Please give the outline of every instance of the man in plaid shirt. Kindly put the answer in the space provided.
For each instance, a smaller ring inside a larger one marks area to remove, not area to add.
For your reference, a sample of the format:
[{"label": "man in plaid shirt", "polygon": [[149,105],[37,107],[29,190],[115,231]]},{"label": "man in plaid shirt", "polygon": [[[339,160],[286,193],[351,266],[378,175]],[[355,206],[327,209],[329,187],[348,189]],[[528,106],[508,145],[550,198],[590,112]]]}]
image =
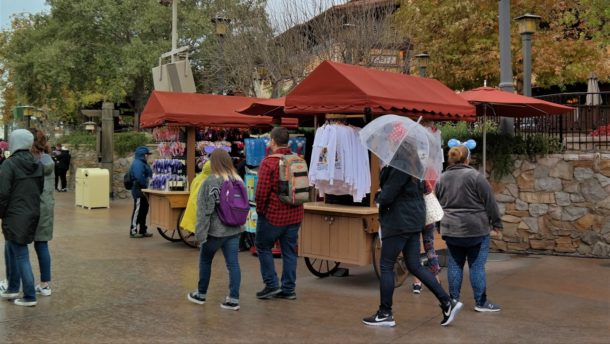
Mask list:
[{"label": "man in plaid shirt", "polygon": [[[294,206],[283,202],[279,199],[278,192],[279,166],[280,157],[270,155],[263,160],[259,169],[256,196],[257,212],[258,216],[255,243],[260,264],[262,277],[266,287],[256,294],[258,299],[268,299],[273,297],[296,300],[295,288],[297,257],[296,247],[298,238],[298,231],[304,215],[303,205]],[[281,127],[275,127],[270,134],[270,146],[274,154],[293,154],[288,146],[289,136],[288,129]],[[283,263],[283,268],[280,287],[275,269],[272,251],[274,244],[279,239]]]}]

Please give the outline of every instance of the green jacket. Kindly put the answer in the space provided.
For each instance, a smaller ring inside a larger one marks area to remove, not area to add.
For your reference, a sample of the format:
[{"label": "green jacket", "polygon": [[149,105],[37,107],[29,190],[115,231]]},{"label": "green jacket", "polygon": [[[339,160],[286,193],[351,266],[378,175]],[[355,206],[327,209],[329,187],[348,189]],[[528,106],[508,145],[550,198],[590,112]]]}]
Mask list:
[{"label": "green jacket", "polygon": [[51,157],[47,154],[43,153],[40,157],[40,161],[43,167],[44,175],[44,188],[41,196],[40,209],[40,217],[36,231],[35,241],[50,241],[53,236],[54,206],[54,184],[55,180],[54,169],[54,163]]},{"label": "green jacket", "polygon": [[2,231],[5,239],[24,245],[33,242],[40,215],[40,198],[43,188],[43,169],[41,165],[29,150],[16,150],[0,167],[0,217],[2,221]]}]

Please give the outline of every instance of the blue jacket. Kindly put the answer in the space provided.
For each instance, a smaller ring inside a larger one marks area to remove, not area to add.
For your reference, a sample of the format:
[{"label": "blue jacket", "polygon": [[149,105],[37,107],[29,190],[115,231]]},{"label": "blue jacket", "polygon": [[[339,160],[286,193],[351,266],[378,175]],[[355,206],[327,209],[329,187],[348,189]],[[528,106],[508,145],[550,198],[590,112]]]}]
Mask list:
[{"label": "blue jacket", "polygon": [[136,149],[134,159],[130,168],[129,172],[134,183],[132,190],[132,196],[139,197],[141,193],[141,189],[147,188],[148,186],[149,180],[152,176],[152,170],[148,164],[146,160],[146,155],[149,151],[148,148],[142,146]]},{"label": "blue jacket", "polygon": [[424,190],[423,182],[403,172],[392,167],[388,166],[381,171],[380,180],[381,191],[378,198],[379,206],[379,213],[381,228],[381,235],[382,239],[389,237],[405,234],[421,232],[425,225],[425,215],[426,211],[425,202],[423,198]]}]

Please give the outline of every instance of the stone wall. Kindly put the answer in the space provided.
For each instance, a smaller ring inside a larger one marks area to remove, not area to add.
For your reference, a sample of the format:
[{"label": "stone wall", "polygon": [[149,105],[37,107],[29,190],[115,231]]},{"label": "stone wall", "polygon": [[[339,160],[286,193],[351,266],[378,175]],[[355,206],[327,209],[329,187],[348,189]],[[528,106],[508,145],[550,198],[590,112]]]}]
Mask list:
[{"label": "stone wall", "polygon": [[[75,173],[78,168],[88,168],[101,167],[94,146],[88,145],[80,145],[77,147],[72,147],[67,144],[63,145],[70,150],[71,158],[70,170],[68,177],[68,185],[70,190],[74,190],[75,180]],[[123,181],[124,175],[128,170],[133,160],[133,153],[131,153],[127,156],[118,156],[115,152],[113,159],[113,172],[112,191],[115,198],[125,199],[131,197],[131,192],[123,187]],[[152,160],[156,158],[156,145],[148,145],[149,148],[153,154]]]},{"label": "stone wall", "polygon": [[610,257],[610,154],[563,154],[549,155],[532,162],[526,159],[515,160],[513,173],[492,184],[503,217],[504,229],[500,236],[493,239],[492,247],[500,251],[513,252],[536,252],[601,257]]}]

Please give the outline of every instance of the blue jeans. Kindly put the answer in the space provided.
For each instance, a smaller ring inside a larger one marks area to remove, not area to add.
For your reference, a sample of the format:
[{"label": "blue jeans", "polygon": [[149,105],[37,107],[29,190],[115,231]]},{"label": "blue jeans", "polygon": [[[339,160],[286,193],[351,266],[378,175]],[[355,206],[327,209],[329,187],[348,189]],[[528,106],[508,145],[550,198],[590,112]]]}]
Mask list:
[{"label": "blue jeans", "polygon": [[258,214],[255,242],[257,252],[260,264],[260,269],[263,280],[266,286],[275,289],[279,287],[278,278],[276,274],[272,249],[276,241],[280,241],[281,255],[283,264],[281,282],[282,291],[286,293],[291,293],[295,291],[296,283],[297,251],[296,250],[300,223],[283,226],[275,226],[269,223],[263,214]]},{"label": "blue jeans", "polygon": [[395,278],[394,267],[400,253],[402,251],[408,271],[419,279],[435,296],[442,304],[446,304],[449,300],[449,296],[436,279],[433,274],[422,266],[420,262],[420,232],[389,237],[382,240],[380,263],[380,304],[379,309],[382,313],[387,314],[392,312],[393,294],[395,286],[394,281]]},{"label": "blue jeans", "polygon": [[478,245],[467,247],[463,247],[451,245],[447,245],[449,253],[448,256],[448,279],[449,289],[451,297],[459,300],[462,281],[463,279],[463,269],[467,259],[469,265],[470,281],[473,291],[475,301],[477,305],[482,305],[487,301],[486,290],[486,282],[485,265],[487,260],[490,243],[490,237],[488,236]]},{"label": "blue jeans", "polygon": [[8,276],[8,291],[12,293],[19,292],[20,286],[20,282],[23,287],[23,298],[28,301],[36,301],[36,296],[34,282],[34,278],[29,258],[28,245],[22,245],[10,240],[9,239],[6,243],[8,250],[8,262],[10,274]]},{"label": "blue jeans", "polygon": [[218,237],[208,236],[207,241],[201,245],[200,254],[198,292],[203,296],[207,294],[211,273],[211,267],[214,256],[217,250],[221,247],[229,274],[229,301],[235,303],[239,303],[239,294],[241,279],[241,273],[238,258],[240,233],[229,237]]},{"label": "blue jeans", "polygon": [[47,241],[35,241],[34,246],[37,256],[39,264],[40,272],[40,282],[51,282],[51,259],[50,255]]}]

